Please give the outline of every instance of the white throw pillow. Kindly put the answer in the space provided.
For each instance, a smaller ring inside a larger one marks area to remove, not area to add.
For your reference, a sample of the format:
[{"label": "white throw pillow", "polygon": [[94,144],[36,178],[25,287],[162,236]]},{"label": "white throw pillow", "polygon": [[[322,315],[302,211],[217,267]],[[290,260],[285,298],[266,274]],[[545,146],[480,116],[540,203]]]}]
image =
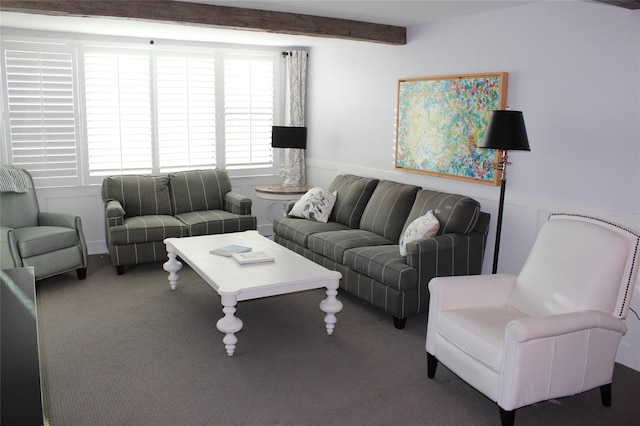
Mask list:
[{"label": "white throw pillow", "polygon": [[314,187],[305,193],[294,205],[288,215],[326,223],[328,220],[336,200],[336,192],[332,193],[320,187]]},{"label": "white throw pillow", "polygon": [[409,242],[434,236],[438,231],[440,225],[432,210],[429,210],[426,214],[414,220],[406,229],[400,240],[400,254],[404,257],[406,254],[406,246]]}]

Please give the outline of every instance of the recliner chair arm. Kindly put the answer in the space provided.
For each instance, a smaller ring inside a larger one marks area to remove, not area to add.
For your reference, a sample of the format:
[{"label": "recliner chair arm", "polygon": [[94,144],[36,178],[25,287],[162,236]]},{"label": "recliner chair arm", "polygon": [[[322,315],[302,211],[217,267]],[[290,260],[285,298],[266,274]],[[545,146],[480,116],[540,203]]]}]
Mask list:
[{"label": "recliner chair arm", "polygon": [[627,328],[623,321],[612,316],[598,311],[580,311],[543,317],[514,320],[509,323],[506,331],[499,389],[496,401],[501,408],[508,411],[543,400],[579,393],[611,382],[618,345]]},{"label": "recliner chair arm", "polygon": [[479,275],[459,277],[441,277],[433,278],[429,284],[429,290],[432,303],[436,303],[435,307],[437,311],[475,307],[488,307],[505,306],[509,297],[516,283],[516,276],[505,274],[498,274],[494,275]]},{"label": "recliner chair arm", "polygon": [[23,266],[16,239],[15,233],[13,228],[2,226],[0,226],[0,253],[2,254],[0,257],[0,267],[4,269],[21,267]]},{"label": "recliner chair arm", "polygon": [[551,338],[589,329],[600,329],[612,331],[625,335],[627,331],[627,327],[624,321],[602,312],[590,310],[584,311],[567,313],[542,317],[537,317],[525,318],[511,321],[507,325],[505,337],[506,341],[511,341],[520,343],[537,339]]},{"label": "recliner chair arm", "polygon": [[43,212],[38,212],[38,224],[41,226],[56,226],[69,228],[73,229],[77,229],[76,219],[78,216],[70,214],[65,213]]},{"label": "recliner chair arm", "polygon": [[43,212],[38,212],[38,222],[40,226],[54,226],[70,228],[76,231],[78,238],[78,243],[80,248],[82,259],[82,267],[86,267],[88,264],[88,251],[84,235],[80,216],[65,213]]},{"label": "recliner chair arm", "polygon": [[251,215],[252,203],[252,199],[241,194],[230,191],[225,194],[224,199],[224,209],[229,212],[234,214],[247,215]]}]

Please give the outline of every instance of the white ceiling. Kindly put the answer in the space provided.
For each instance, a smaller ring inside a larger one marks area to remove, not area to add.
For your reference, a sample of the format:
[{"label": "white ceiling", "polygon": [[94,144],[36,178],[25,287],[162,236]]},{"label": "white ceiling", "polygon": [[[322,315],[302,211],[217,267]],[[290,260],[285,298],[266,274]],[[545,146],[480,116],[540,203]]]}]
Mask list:
[{"label": "white ceiling", "polygon": [[257,0],[252,1],[236,0],[223,1],[213,0],[177,0],[224,6],[247,8],[346,19],[374,23],[406,27],[466,15],[485,12],[531,2],[526,0],[497,0],[492,1],[484,0],[357,0],[344,1],[340,0],[307,0],[285,1]]},{"label": "white ceiling", "polygon": [[[251,1],[238,0],[232,1],[203,0],[178,0],[225,6],[248,8],[337,18],[405,27],[516,6],[541,0],[500,0],[496,1],[480,0],[416,0],[412,1],[400,0],[353,0],[349,1],[331,0],[308,0],[286,1],[255,0]],[[312,45],[318,42],[317,38],[261,33],[249,31],[225,30],[182,25],[174,25],[117,19],[84,18],[0,12],[0,27],[27,30],[36,30],[163,39],[172,39],[267,45]]]}]

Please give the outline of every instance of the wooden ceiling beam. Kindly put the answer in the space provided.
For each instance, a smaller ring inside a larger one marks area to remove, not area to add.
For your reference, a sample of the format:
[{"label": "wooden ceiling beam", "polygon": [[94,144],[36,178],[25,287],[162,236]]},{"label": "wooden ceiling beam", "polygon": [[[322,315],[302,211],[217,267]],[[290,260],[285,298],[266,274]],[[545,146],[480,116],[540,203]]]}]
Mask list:
[{"label": "wooden ceiling beam", "polygon": [[640,9],[640,1],[638,0],[595,0],[602,3],[606,3],[612,5],[621,7],[632,10],[636,10]]},{"label": "wooden ceiling beam", "polygon": [[307,15],[211,5],[206,4],[164,0],[117,0],[113,1],[95,0],[34,0],[30,1],[12,0],[1,0],[0,10],[14,12],[64,16],[98,17],[128,19],[240,30],[259,31],[282,34],[345,39],[396,45],[406,45],[406,28],[402,27]]}]

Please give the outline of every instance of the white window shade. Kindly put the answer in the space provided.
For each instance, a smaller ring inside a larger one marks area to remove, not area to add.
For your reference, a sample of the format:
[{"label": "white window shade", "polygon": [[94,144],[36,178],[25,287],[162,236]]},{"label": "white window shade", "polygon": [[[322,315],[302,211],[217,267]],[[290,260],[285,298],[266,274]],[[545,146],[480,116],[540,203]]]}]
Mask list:
[{"label": "white window shade", "polygon": [[[3,47],[4,69],[4,78],[6,85],[6,109],[8,113],[8,126],[5,130],[8,140],[7,153],[12,163],[30,171],[37,185],[42,186],[57,186],[80,184],[79,164],[79,148],[77,142],[78,130],[75,117],[76,93],[76,84],[74,76],[75,56],[72,50],[65,46],[32,44],[28,43],[4,43]],[[48,183],[42,185],[44,178]]]},{"label": "white window shade", "polygon": [[215,168],[228,169],[232,177],[275,174],[278,168],[271,149],[271,127],[283,114],[281,86],[283,80],[279,49],[233,50],[203,45],[181,47],[181,43],[158,46],[115,42],[65,40],[36,42],[18,39],[1,40],[2,56],[2,139],[0,143],[0,162],[22,166],[33,174],[37,187],[51,187],[101,184],[104,177],[117,174],[162,174],[181,170]]},{"label": "white window shade", "polygon": [[226,55],[224,61],[224,89],[225,161],[228,168],[245,168],[270,166],[272,164],[271,131],[274,113],[274,63],[273,56],[266,56],[262,58],[254,56],[250,58],[236,55]]},{"label": "white window shade", "polygon": [[98,51],[86,51],[84,57],[86,112],[89,175],[99,177],[124,173],[151,173],[153,168],[152,129],[152,106],[150,68],[151,60],[148,52],[135,52],[119,53],[102,49]]},{"label": "white window shade", "polygon": [[157,121],[159,153],[159,168],[162,173],[180,170],[202,168],[212,168],[216,166],[216,109],[215,60],[212,56],[208,58],[203,55],[189,57],[177,54],[163,53],[158,55],[156,65]]}]

